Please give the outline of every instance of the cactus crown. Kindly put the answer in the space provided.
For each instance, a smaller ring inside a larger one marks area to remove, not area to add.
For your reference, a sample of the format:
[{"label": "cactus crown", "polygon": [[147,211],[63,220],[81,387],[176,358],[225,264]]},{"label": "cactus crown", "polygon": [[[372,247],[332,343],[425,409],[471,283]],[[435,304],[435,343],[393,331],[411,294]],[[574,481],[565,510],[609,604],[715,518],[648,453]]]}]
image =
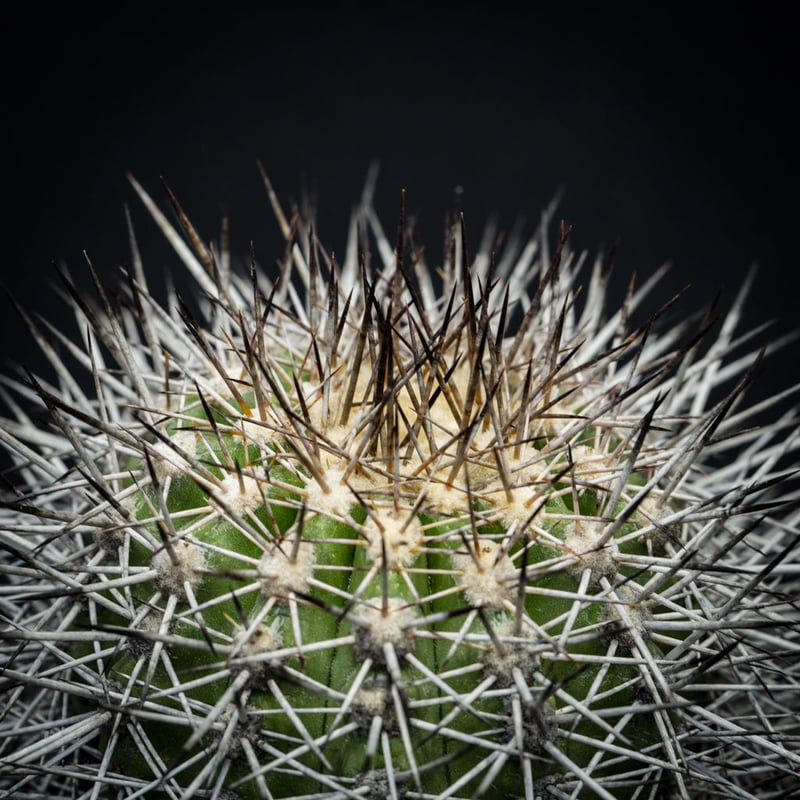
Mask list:
[{"label": "cactus crown", "polygon": [[82,348],[55,331],[61,346],[92,378],[91,393],[77,381],[38,323],[25,317],[56,372],[56,382],[6,380],[12,392],[43,402],[50,422],[37,426],[11,395],[2,438],[17,460],[16,496],[5,499],[0,545],[6,553],[2,688],[9,702],[0,722],[0,786],[23,795],[97,797],[577,798],[754,797],[792,785],[800,763],[788,740],[799,733],[789,705],[798,688],[796,571],[787,560],[797,539],[797,518],[770,499],[798,436],[794,417],[732,437],[758,409],[741,408],[756,358],[734,334],[746,287],[709,346],[710,316],[666,324],[674,300],[638,325],[631,322],[659,273],[610,314],[606,308],[607,260],[595,261],[583,299],[575,300],[585,257],[571,252],[564,227],[553,246],[547,239],[550,208],[537,235],[469,256],[463,220],[454,219],[443,264],[435,281],[400,212],[396,246],[387,242],[366,192],[342,263],[327,254],[299,214],[287,217],[261,172],[286,245],[277,280],[231,270],[228,249],[207,248],[168,189],[182,231],[176,231],[137,182],[132,184],[203,292],[200,311],[161,308],[150,294],[134,240],[132,267],[116,299],[97,281],[99,302],[92,304],[66,281],[86,342]]}]

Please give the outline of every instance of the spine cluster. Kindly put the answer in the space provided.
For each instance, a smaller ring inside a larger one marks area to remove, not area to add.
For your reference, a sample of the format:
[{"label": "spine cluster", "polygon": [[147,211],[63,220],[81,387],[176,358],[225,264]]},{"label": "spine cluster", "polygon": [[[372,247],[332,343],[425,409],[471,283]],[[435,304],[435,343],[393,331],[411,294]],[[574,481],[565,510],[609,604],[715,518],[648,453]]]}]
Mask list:
[{"label": "spine cluster", "polygon": [[[229,251],[205,244],[168,189],[177,229],[133,179],[134,188],[198,286],[198,309],[161,307],[150,293],[134,237],[131,265],[114,295],[98,281],[93,300],[65,281],[82,342],[22,314],[50,364],[51,377],[5,378],[1,440],[15,462],[0,513],[0,693],[0,797],[327,798],[582,798],[785,797],[800,775],[798,704],[800,694],[796,487],[787,475],[798,450],[797,422],[791,413],[761,428],[749,424],[772,404],[748,407],[743,400],[760,356],[736,330],[747,287],[720,324],[706,314],[671,322],[676,297],[650,315],[640,313],[660,274],[629,293],[620,309],[607,308],[608,261],[572,252],[565,227],[549,242],[550,208],[537,235],[469,251],[463,218],[449,221],[443,263],[433,270],[400,209],[397,240],[390,244],[375,216],[368,184],[341,262],[328,254],[297,210],[287,216],[262,171],[265,188],[287,246],[276,275],[232,269]],[[28,409],[38,402],[46,421]]]}]

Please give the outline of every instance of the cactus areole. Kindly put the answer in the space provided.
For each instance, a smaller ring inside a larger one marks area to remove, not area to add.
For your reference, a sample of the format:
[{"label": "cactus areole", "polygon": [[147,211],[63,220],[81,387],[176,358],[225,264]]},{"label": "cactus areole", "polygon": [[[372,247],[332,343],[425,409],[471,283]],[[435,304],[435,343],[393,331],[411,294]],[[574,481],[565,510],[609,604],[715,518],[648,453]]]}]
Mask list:
[{"label": "cactus areole", "polygon": [[664,324],[672,303],[632,323],[658,275],[609,312],[605,305],[608,263],[571,252],[566,228],[548,241],[549,209],[536,236],[469,254],[463,218],[450,221],[442,266],[432,269],[410,234],[402,204],[396,244],[386,239],[365,194],[342,261],[326,253],[307,220],[285,212],[261,173],[287,247],[274,273],[232,270],[227,247],[207,247],[167,188],[179,225],[175,229],[134,179],[131,183],[200,288],[197,306],[161,307],[150,294],[136,245],[115,298],[98,282],[94,301],[66,282],[84,342],[59,335],[59,356],[46,327],[25,316],[56,375],[11,381],[12,392],[44,404],[49,418],[34,424],[15,400],[2,439],[16,461],[0,524],[7,586],[4,602],[0,787],[15,797],[318,798],[626,798],[749,797],[788,785],[800,768],[777,707],[798,682],[780,664],[798,660],[797,612],[782,589],[797,523],[765,501],[796,435],[795,421],[732,438],[744,415],[732,412],[750,378],[747,346],[729,369],[738,304],[707,345],[710,317]]}]

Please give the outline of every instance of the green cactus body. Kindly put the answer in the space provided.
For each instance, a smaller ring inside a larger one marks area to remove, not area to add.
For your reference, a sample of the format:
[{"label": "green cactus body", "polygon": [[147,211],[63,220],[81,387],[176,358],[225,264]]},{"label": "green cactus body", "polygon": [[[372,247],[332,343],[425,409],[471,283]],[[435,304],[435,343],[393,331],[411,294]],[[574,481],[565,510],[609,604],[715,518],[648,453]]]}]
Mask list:
[{"label": "green cactus body", "polygon": [[[253,408],[238,409],[232,397],[214,412],[215,430],[204,416],[177,412],[171,438],[152,444],[148,471],[141,459],[130,463],[134,527],[146,545],[130,543],[127,567],[156,574],[133,589],[133,618],[148,609],[141,643],[112,666],[126,684],[146,672],[153,656],[153,640],[168,644],[173,671],[183,676],[224,674],[187,692],[189,699],[212,706],[225,696],[232,718],[246,710],[262,720],[254,739],[287,756],[288,781],[265,780],[273,797],[324,791],[327,775],[345,776],[355,787],[381,773],[402,774],[437,795],[467,775],[462,791],[500,797],[521,797],[525,769],[534,782],[564,768],[546,750],[553,747],[584,770],[598,751],[585,741],[612,733],[621,715],[604,713],[623,704],[634,708],[638,672],[628,652],[601,675],[613,633],[603,586],[627,573],[623,552],[644,557],[647,547],[631,535],[652,526],[641,516],[619,528],[619,538],[595,552],[591,538],[600,532],[598,487],[573,489],[560,454],[547,455],[548,425],[517,457],[528,468],[501,485],[486,450],[473,447],[467,472],[484,488],[457,488],[449,476],[459,439],[455,430],[445,431],[453,452],[441,448],[435,468],[421,471],[419,453],[396,459],[398,473],[360,468],[343,478],[348,463],[367,463],[360,438],[334,448],[325,426],[304,421],[303,435],[319,449],[316,480],[297,455],[302,440],[250,424],[240,433],[242,420],[255,420]],[[160,719],[144,726],[166,764],[201,751],[220,731],[208,731],[184,754],[188,719],[167,725]],[[166,702],[178,712],[181,704],[169,695],[175,679],[159,665],[145,682],[148,702]],[[653,719],[634,720],[636,746],[657,753],[660,739]],[[237,794],[258,797],[258,786],[243,763],[233,770]],[[557,721],[570,718],[588,699],[595,712],[561,732]],[[118,630],[129,627],[130,615],[103,614],[102,626]],[[617,438],[615,455],[594,458],[606,468],[626,450]],[[509,754],[516,747],[531,755],[527,764]],[[641,585],[655,576],[648,570],[634,577]],[[631,758],[618,773],[642,768]],[[297,412],[310,403],[297,399],[289,407]],[[572,460],[569,471],[579,474],[583,466]],[[232,678],[238,692],[226,697]],[[631,615],[647,613],[632,603]],[[619,500],[612,519],[625,509]],[[190,643],[169,645],[176,636]],[[438,491],[424,492],[436,480]]]},{"label": "green cactus body", "polygon": [[[507,245],[509,255],[468,257],[463,223],[455,225],[438,288],[401,224],[393,253],[367,206],[359,218],[370,222],[380,264],[372,269],[363,228],[341,267],[274,206],[288,245],[280,281],[268,290],[257,269],[242,278],[205,248],[176,204],[192,253],[136,183],[136,188],[205,293],[204,319],[161,309],[149,295],[141,268],[131,278],[126,302],[113,307],[101,291],[101,310],[76,303],[90,323],[90,346],[79,360],[93,375],[97,400],[87,401],[75,386],[70,402],[46,384],[33,382],[74,458],[52,451],[55,467],[20,443],[28,495],[7,505],[17,521],[32,514],[42,528],[31,538],[24,523],[14,522],[4,540],[15,599],[43,575],[51,582],[32,626],[10,625],[7,685],[17,699],[56,693],[66,716],[39,723],[11,716],[17,749],[2,762],[11,787],[27,786],[32,774],[47,774],[51,796],[209,798],[503,799],[687,797],[714,781],[722,796],[753,797],[709,762],[706,741],[725,733],[759,765],[745,781],[787,785],[800,762],[783,743],[792,724],[782,718],[763,731],[763,706],[798,684],[789,670],[780,688],[771,675],[799,648],[791,610],[791,590],[768,570],[797,531],[789,517],[761,534],[750,518],[780,474],[768,435],[750,452],[755,478],[732,472],[723,486],[701,458],[728,435],[726,415],[746,383],[711,403],[727,341],[703,354],[698,337],[679,325],[656,336],[658,314],[636,327],[628,322],[650,285],[608,319],[603,306],[606,267],[598,261],[582,311],[572,293],[580,266],[563,233],[552,254],[543,238]],[[775,623],[786,627],[783,648],[767,659],[760,631]],[[717,688],[745,686],[729,719]]]}]

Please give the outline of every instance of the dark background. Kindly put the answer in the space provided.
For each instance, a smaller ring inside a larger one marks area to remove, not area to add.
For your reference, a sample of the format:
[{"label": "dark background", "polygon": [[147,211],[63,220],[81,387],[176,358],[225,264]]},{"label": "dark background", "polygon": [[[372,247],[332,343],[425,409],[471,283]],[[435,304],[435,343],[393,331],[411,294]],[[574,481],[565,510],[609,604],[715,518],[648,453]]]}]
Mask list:
[{"label": "dark background", "polygon": [[[442,219],[458,188],[472,242],[491,213],[507,228],[524,212],[531,226],[560,186],[565,190],[559,214],[573,225],[572,247],[594,251],[604,242],[619,240],[614,284],[618,299],[632,271],[644,278],[669,259],[674,266],[652,304],[691,283],[684,305],[687,311],[706,305],[720,288],[724,307],[755,260],[761,264],[744,324],[776,319],[767,340],[797,325],[798,179],[795,48],[787,19],[739,12],[700,16],[692,6],[659,8],[567,3],[521,11],[490,4],[435,12],[404,5],[332,11],[296,4],[296,11],[252,12],[233,4],[153,9],[127,5],[105,6],[96,12],[23,10],[19,20],[6,25],[3,55],[5,115],[2,284],[26,307],[55,320],[59,317],[56,264],[66,265],[78,284],[89,286],[83,250],[101,275],[110,279],[129,258],[123,206],[130,204],[151,286],[159,286],[165,268],[181,278],[177,260],[161,240],[124,177],[129,170],[166,209],[159,178],[163,174],[206,239],[216,238],[223,207],[231,217],[234,252],[244,258],[252,239],[260,262],[268,267],[281,253],[281,244],[256,167],[259,158],[287,206],[308,186],[318,197],[320,237],[329,249],[344,253],[348,217],[373,158],[381,162],[377,206],[391,231],[401,187],[434,263],[439,261]],[[17,361],[36,367],[41,361],[11,303],[1,296],[2,371]],[[763,394],[798,378],[795,348],[773,359],[760,386]]]}]

